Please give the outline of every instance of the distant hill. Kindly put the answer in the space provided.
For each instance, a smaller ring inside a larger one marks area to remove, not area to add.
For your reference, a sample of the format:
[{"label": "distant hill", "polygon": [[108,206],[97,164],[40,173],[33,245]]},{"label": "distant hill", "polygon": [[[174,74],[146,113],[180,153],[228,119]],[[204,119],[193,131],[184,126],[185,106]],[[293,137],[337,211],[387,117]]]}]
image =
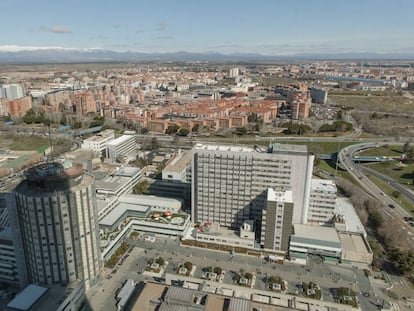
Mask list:
[{"label": "distant hill", "polygon": [[68,63],[91,62],[125,62],[158,61],[224,61],[228,62],[247,61],[251,62],[255,61],[262,62],[270,61],[317,60],[353,59],[378,60],[414,60],[414,54],[397,54],[355,53],[333,54],[302,54],[274,56],[249,53],[225,54],[216,52],[194,53],[184,51],[168,53],[148,53],[127,51],[123,52],[99,49],[75,49],[53,48],[47,49],[37,49],[13,51],[0,51],[0,63],[7,64],[49,63]]}]

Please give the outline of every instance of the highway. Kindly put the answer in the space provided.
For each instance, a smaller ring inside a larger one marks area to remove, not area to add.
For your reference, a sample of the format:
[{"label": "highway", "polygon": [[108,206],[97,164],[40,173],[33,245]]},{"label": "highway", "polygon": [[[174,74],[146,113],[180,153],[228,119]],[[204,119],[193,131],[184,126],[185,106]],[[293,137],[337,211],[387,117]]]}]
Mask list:
[{"label": "highway", "polygon": [[[340,150],[338,157],[339,163],[343,169],[347,170],[350,175],[359,183],[372,198],[377,200],[382,203],[383,208],[382,209],[387,216],[398,221],[401,225],[401,229],[408,234],[407,239],[414,248],[414,228],[410,227],[404,219],[404,217],[408,217],[412,215],[398,204],[398,203],[388,196],[375,184],[367,177],[367,174],[377,177],[392,186],[403,194],[408,196],[406,197],[414,203],[414,195],[412,191],[389,177],[376,172],[370,169],[358,165],[352,160],[353,154],[361,150],[371,148],[375,148],[381,145],[390,143],[381,142],[383,143],[362,143],[346,147]],[[392,145],[404,145],[401,143],[397,143],[393,142]],[[389,208],[391,204],[396,208]]]}]

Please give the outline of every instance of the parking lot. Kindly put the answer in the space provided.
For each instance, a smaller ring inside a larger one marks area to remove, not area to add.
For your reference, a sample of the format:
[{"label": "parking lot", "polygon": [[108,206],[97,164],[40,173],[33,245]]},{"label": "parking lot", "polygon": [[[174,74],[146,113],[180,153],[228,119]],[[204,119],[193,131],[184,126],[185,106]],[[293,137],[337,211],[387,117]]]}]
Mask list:
[{"label": "parking lot", "polygon": [[91,290],[88,294],[92,310],[116,310],[115,294],[122,282],[129,278],[139,282],[147,280],[162,282],[162,278],[155,278],[143,275],[149,260],[161,257],[168,262],[165,272],[175,274],[179,266],[189,261],[197,267],[194,273],[194,278],[204,278],[207,267],[219,267],[225,271],[223,283],[234,284],[235,275],[242,271],[251,273],[256,276],[255,289],[266,290],[268,286],[267,279],[272,276],[281,276],[287,283],[287,292],[291,294],[299,294],[298,285],[304,282],[308,283],[311,281],[317,284],[321,288],[323,300],[328,301],[335,301],[332,288],[347,287],[352,289],[359,294],[358,298],[364,310],[379,310],[373,303],[374,296],[376,301],[383,302],[374,291],[363,271],[357,269],[310,261],[306,266],[297,265],[289,263],[282,264],[270,263],[263,258],[241,255],[231,257],[229,253],[185,246],[181,246],[176,239],[158,238],[153,243],[135,239],[127,240],[134,248],[122,265],[115,267],[116,272],[108,278],[103,278],[102,287]]}]

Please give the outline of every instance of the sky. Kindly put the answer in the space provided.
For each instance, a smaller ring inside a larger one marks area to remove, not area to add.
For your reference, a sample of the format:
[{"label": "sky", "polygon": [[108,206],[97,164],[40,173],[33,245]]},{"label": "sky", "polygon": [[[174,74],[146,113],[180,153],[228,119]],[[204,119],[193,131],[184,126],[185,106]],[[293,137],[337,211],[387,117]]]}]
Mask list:
[{"label": "sky", "polygon": [[153,52],[217,52],[226,54],[241,53],[256,53],[266,55],[286,55],[310,53],[414,53],[414,1],[409,0],[247,0],[90,0],[0,0],[0,50],[13,50],[32,47],[95,48],[122,51]]}]

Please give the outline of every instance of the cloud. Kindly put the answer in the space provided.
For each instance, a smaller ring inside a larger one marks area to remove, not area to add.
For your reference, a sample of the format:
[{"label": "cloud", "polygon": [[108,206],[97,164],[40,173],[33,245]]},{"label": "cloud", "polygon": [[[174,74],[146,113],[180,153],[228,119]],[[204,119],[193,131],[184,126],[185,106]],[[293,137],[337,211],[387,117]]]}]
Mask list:
[{"label": "cloud", "polygon": [[167,24],[163,22],[160,22],[156,24],[155,29],[157,31],[166,31],[167,28]]},{"label": "cloud", "polygon": [[73,32],[69,29],[63,26],[57,25],[52,26],[42,25],[41,27],[40,25],[40,30],[45,32],[49,32],[59,34],[66,34],[71,33]]}]

